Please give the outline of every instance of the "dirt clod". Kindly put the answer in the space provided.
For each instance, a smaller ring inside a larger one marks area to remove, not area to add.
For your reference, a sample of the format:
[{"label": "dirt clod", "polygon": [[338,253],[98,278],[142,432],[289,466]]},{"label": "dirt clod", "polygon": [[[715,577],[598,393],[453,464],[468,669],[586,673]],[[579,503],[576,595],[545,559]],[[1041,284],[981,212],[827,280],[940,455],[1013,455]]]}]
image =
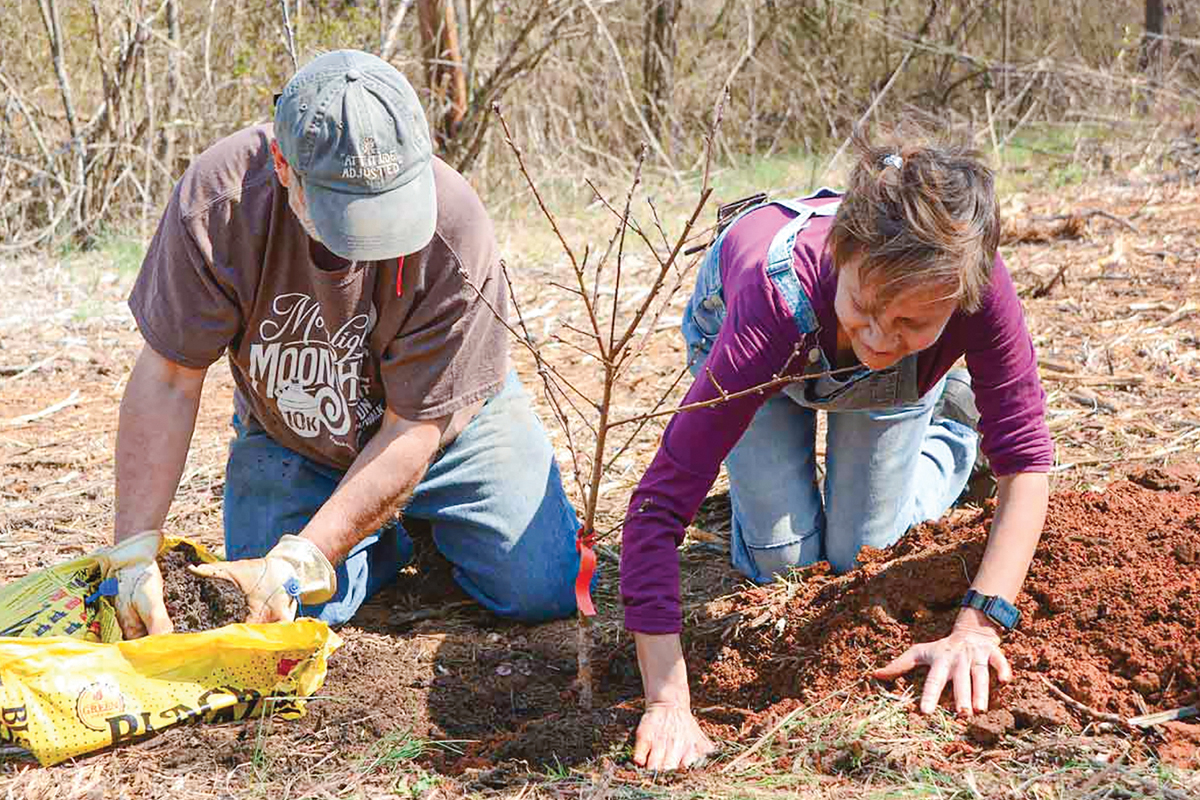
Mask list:
[{"label": "dirt clod", "polygon": [[1044,729],[1052,730],[1071,725],[1072,719],[1064,704],[1055,699],[1042,696],[1016,699],[1009,708],[1014,717],[1017,727],[1025,729],[1040,730]]},{"label": "dirt clod", "polygon": [[967,734],[972,740],[984,745],[992,745],[996,743],[1010,730],[1015,726],[1015,717],[1010,711],[1003,709],[994,709],[983,714],[974,716],[968,725]]},{"label": "dirt clod", "polygon": [[158,563],[163,576],[165,606],[177,632],[182,633],[203,631],[221,627],[228,624],[244,622],[249,612],[247,601],[241,590],[232,581],[195,575],[186,568],[190,565],[200,564],[201,560],[190,545],[182,543],[159,556]]}]

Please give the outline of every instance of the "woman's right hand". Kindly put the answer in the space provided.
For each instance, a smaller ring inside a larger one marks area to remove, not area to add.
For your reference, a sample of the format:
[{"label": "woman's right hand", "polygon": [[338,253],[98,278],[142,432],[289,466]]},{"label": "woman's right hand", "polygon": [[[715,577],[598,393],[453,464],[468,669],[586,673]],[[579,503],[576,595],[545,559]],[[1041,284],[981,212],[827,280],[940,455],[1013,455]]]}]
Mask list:
[{"label": "woman's right hand", "polygon": [[637,765],[654,770],[673,770],[690,767],[713,751],[715,746],[699,726],[689,708],[670,701],[648,702],[637,730],[633,760]]},{"label": "woman's right hand", "polygon": [[633,760],[637,765],[655,770],[674,770],[692,766],[714,750],[715,746],[700,728],[690,709],[690,696],[679,634],[648,634],[635,632],[634,636],[646,700],[646,707],[636,733]]}]

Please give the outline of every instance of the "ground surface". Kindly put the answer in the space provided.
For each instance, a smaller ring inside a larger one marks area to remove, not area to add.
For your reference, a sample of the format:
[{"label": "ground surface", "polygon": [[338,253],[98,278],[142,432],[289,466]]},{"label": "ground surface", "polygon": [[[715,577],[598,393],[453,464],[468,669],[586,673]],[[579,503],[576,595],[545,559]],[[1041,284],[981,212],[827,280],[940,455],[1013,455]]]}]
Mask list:
[{"label": "ground surface", "polygon": [[[1050,520],[1019,604],[1026,622],[1005,646],[1018,676],[998,697],[1001,710],[973,723],[913,713],[914,680],[890,686],[867,681],[867,673],[912,642],[944,634],[980,554],[990,510],[968,507],[911,534],[851,576],[834,577],[815,566],[769,587],[746,587],[728,566],[728,501],[719,482],[682,549],[689,663],[698,717],[722,748],[707,768],[681,776],[651,775],[631,767],[628,748],[640,711],[640,680],[615,595],[614,541],[602,546],[601,618],[593,627],[594,711],[577,710],[575,622],[529,628],[497,622],[466,602],[431,547],[347,629],[320,696],[305,719],[174,729],[142,743],[45,770],[16,755],[0,759],[0,788],[10,797],[203,797],[550,796],[573,797],[725,796],[1200,797],[1197,726],[1175,723],[1132,732],[1121,721],[1133,715],[1196,704],[1200,673],[1200,497],[1195,480],[1200,423],[1200,241],[1194,235],[1200,192],[1162,177],[1107,177],[1083,184],[1010,196],[1005,259],[1022,294],[1042,364],[1057,455]],[[0,262],[8,302],[0,313],[0,581],[102,546],[112,531],[112,452],[119,399],[141,342],[122,303],[132,276],[130,262],[104,253],[70,259]],[[232,383],[223,365],[211,369],[191,454],[167,528],[220,549],[220,505]],[[533,254],[514,270],[514,282],[546,355],[586,393],[599,386],[593,361],[549,337],[559,326],[583,323],[571,300],[545,288],[565,274],[561,256]],[[615,402],[618,412],[646,409],[676,378],[684,355],[668,309]],[[655,422],[607,471],[598,530],[615,525],[662,428]],[[563,434],[552,428],[569,484],[575,485]],[[537,386],[527,353],[513,350],[528,385]],[[625,276],[632,292],[650,280],[632,265]],[[505,247],[520,236],[501,226]]]}]

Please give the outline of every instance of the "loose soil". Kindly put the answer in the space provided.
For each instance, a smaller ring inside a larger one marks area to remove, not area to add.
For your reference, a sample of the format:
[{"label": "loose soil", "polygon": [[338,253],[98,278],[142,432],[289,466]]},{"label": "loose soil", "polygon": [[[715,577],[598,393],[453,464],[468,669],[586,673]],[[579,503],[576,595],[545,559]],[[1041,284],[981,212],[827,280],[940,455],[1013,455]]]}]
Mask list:
[{"label": "loose soil", "polygon": [[[1076,726],[1088,717],[1068,708],[1047,682],[1093,710],[1128,716],[1200,703],[1200,558],[1200,493],[1193,478],[1148,471],[1099,492],[1062,492],[1052,495],[1045,530],[1018,603],[1023,621],[1003,646],[1016,675],[1010,686],[993,686],[993,706],[1007,710],[1002,728]],[[981,560],[991,520],[991,507],[958,524],[928,524],[914,529],[890,550],[864,552],[862,568],[844,576],[831,576],[823,564],[798,571],[786,592],[777,586],[754,589],[728,601],[719,638],[697,644],[689,660],[700,685],[700,703],[724,703],[759,709],[792,697],[806,702],[848,686],[915,643],[935,640],[950,633],[960,600]],[[1155,491],[1144,486],[1168,485],[1176,491]],[[943,704],[952,707],[951,693],[944,693]]]},{"label": "loose soil", "polygon": [[158,561],[164,584],[164,599],[168,614],[174,625],[175,632],[182,633],[203,631],[221,627],[228,624],[244,622],[249,612],[247,601],[240,588],[229,580],[194,575],[187,567],[202,563],[194,548],[184,542],[159,555]]}]

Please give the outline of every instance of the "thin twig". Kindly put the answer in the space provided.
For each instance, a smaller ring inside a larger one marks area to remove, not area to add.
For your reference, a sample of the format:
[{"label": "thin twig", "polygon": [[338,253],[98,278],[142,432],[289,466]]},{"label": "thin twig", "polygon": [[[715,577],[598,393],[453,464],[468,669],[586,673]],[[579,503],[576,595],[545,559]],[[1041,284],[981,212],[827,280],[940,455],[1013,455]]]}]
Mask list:
[{"label": "thin twig", "polygon": [[615,269],[615,276],[612,294],[612,304],[609,323],[609,346],[608,353],[614,355],[619,358],[619,353],[615,351],[616,325],[619,310],[620,292],[625,243],[625,234],[628,229],[633,197],[641,180],[641,176],[646,154],[646,149],[644,145],[639,151],[634,174],[627,193],[624,210],[621,216],[618,230],[619,240]]},{"label": "thin twig", "polygon": [[[855,128],[862,126],[871,116],[879,103],[892,87],[897,79],[903,72],[909,61],[918,48],[915,43],[906,53],[898,67],[892,74],[888,81],[856,123]],[[845,138],[832,158],[827,163],[817,182],[819,184],[823,181],[842,154],[848,146],[852,139],[852,135]]]},{"label": "thin twig", "polygon": [[[647,416],[635,429],[620,448],[614,453],[605,466],[606,471],[611,469],[619,457],[624,454],[637,438],[651,418]],[[686,366],[681,368],[675,379],[655,404],[651,411],[658,411],[666,402],[685,377],[690,373]]]},{"label": "thin twig", "polygon": [[598,13],[590,0],[582,0],[583,4],[592,15],[616,62],[623,86],[632,111],[645,135],[674,177],[676,182],[680,182],[679,174],[673,163],[642,113],[641,107],[636,98],[619,48],[602,17]]},{"label": "thin twig", "polygon": [[539,207],[554,231],[570,262],[576,277],[593,332],[594,338],[602,356],[607,362],[608,356],[600,330],[600,325],[597,319],[594,306],[587,294],[586,286],[583,278],[584,270],[562,233],[554,216],[547,207],[534,181],[525,164],[522,151],[513,139],[506,119],[498,103],[493,105],[493,111],[500,120],[506,143],[517,159],[519,168]]},{"label": "thin twig", "polygon": [[552,365],[542,359],[537,349],[528,339],[517,332],[498,311],[468,277],[464,273],[463,281],[475,291],[477,295],[509,331],[517,339],[539,360],[539,365],[543,365],[554,375],[555,379],[568,387],[581,398],[591,404],[595,404],[587,395],[578,389],[568,380]]},{"label": "thin twig", "polygon": [[1062,690],[1044,676],[1038,676],[1041,680],[1054,695],[1073,708],[1095,719],[1111,723],[1125,729],[1130,729],[1134,727],[1124,717],[1114,714],[1097,710],[1075,699]]},{"label": "thin twig", "polygon": [[670,415],[693,410],[715,406],[750,395],[761,394],[781,386],[807,379],[839,375],[853,372],[856,368],[851,367],[831,370],[823,372],[792,375],[784,375],[745,389],[727,393],[722,397],[682,405],[665,410],[621,419],[609,423],[610,428],[642,421],[646,419]]},{"label": "thin twig", "polygon": [[290,58],[292,62],[294,71],[299,71],[299,66],[295,41],[295,35],[290,16],[288,0],[280,0],[285,34],[285,41]]}]

